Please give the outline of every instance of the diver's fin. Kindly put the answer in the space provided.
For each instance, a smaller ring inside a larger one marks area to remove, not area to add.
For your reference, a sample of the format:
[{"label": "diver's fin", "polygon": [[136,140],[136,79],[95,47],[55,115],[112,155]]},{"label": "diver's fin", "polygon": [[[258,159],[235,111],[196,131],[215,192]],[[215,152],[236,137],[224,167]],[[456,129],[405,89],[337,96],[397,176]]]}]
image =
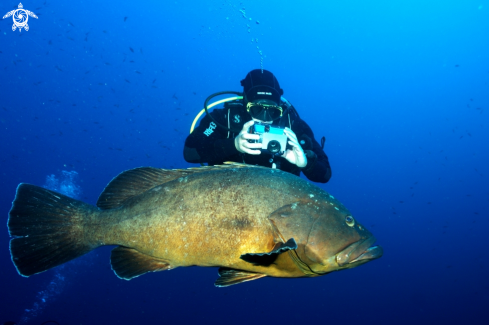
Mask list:
[{"label": "diver's fin", "polygon": [[244,282],[250,281],[261,278],[266,276],[265,274],[255,273],[239,270],[221,267],[218,271],[219,277],[214,283],[216,287],[226,287],[231,285],[238,284]]},{"label": "diver's fin", "polygon": [[129,280],[149,272],[153,272],[167,270],[171,269],[169,262],[141,253],[134,249],[120,246],[112,250],[110,259],[112,268],[118,277],[122,279]]},{"label": "diver's fin", "polygon": [[277,258],[280,254],[290,250],[293,250],[297,248],[297,244],[294,238],[290,238],[286,243],[277,243],[273,249],[273,250],[268,253],[250,253],[241,255],[240,258],[245,261],[254,265],[267,266],[271,265]]},{"label": "diver's fin", "polygon": [[16,195],[9,213],[8,228],[10,236],[14,237],[10,242],[10,250],[13,262],[21,276],[28,276],[42,272],[78,257],[98,247],[84,241],[83,227],[84,219],[92,213],[97,213],[97,209],[90,205],[55,192],[29,184],[20,184],[17,188]]}]

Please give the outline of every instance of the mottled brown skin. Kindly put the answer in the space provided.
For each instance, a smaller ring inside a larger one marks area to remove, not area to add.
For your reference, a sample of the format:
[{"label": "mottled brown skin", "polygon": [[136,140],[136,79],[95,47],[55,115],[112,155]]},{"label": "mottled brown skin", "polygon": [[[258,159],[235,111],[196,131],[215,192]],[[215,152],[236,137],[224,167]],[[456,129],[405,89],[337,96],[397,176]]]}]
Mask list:
[{"label": "mottled brown skin", "polygon": [[111,264],[114,271],[120,278],[128,280],[148,272],[166,270],[182,266],[221,266],[215,286],[227,286],[268,276],[281,277],[314,277],[338,270],[354,267],[382,256],[382,248],[374,245],[375,237],[352,217],[349,211],[329,194],[312,184],[294,175],[274,169],[237,164],[222,166],[206,167],[184,170],[168,170],[145,167],[125,171],[112,180],[99,197],[98,208],[55,192],[29,184],[19,184],[9,215],[8,228],[11,236],[10,249],[13,262],[21,276],[31,276],[67,262],[103,245],[118,245],[111,253]]},{"label": "mottled brown skin", "polygon": [[281,207],[299,202],[320,202],[334,211],[333,207],[346,210],[339,202],[317,187],[294,175],[279,171],[265,168],[247,168],[241,167],[213,168],[206,169],[160,185],[127,202],[123,207],[104,211],[93,214],[85,232],[88,241],[101,245],[118,245],[133,248],[144,254],[165,260],[174,268],[181,266],[218,266],[260,273],[276,277],[297,277],[306,276],[287,253],[283,254],[270,266],[256,266],[242,260],[239,256],[249,253],[263,253],[271,251],[277,242],[285,242],[290,238],[282,238],[269,219],[270,214]]}]

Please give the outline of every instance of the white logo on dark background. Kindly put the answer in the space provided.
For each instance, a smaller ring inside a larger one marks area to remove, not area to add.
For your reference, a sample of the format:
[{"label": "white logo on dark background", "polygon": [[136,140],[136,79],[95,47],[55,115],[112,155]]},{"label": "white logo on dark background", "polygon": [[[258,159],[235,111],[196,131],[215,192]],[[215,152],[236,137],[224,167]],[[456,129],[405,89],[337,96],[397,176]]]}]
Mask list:
[{"label": "white logo on dark background", "polygon": [[23,9],[23,6],[20,2],[18,6],[19,9],[13,10],[9,12],[5,15],[4,14],[3,19],[13,16],[13,20],[14,24],[12,26],[12,30],[14,31],[18,28],[19,28],[19,32],[24,28],[27,32],[29,29],[29,27],[27,23],[28,21],[28,16],[38,19],[38,18],[33,12]]}]

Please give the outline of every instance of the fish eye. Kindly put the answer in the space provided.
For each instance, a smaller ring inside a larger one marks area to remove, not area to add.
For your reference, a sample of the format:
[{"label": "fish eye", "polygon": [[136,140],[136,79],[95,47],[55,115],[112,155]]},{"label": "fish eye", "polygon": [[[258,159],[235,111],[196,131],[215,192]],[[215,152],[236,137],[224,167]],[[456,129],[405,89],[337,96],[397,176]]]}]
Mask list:
[{"label": "fish eye", "polygon": [[345,219],[346,224],[350,227],[353,227],[355,225],[355,221],[353,217],[351,216],[346,216]]}]

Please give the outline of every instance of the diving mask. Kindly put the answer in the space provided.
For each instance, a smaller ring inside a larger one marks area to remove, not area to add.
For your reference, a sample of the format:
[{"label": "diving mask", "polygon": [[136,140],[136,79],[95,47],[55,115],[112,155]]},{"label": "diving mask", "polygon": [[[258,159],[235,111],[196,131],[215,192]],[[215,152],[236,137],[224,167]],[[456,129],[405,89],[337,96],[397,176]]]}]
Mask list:
[{"label": "diving mask", "polygon": [[281,117],[283,113],[282,107],[277,105],[272,101],[268,100],[259,100],[252,102],[248,102],[246,106],[248,113],[255,119],[265,122],[271,122]]}]

